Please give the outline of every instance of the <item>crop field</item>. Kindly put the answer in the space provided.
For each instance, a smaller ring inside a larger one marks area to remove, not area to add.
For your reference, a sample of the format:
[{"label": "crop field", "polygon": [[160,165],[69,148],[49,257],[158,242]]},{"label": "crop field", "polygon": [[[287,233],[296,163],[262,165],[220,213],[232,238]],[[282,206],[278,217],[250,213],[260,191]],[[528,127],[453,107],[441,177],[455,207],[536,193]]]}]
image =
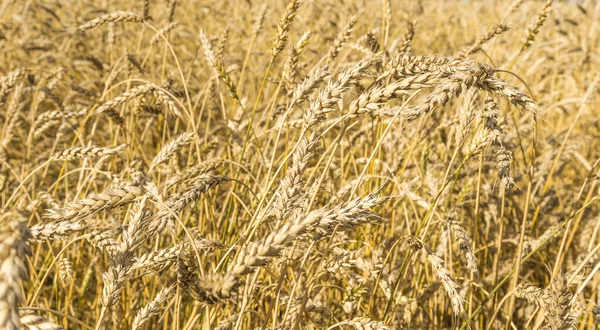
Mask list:
[{"label": "crop field", "polygon": [[203,329],[366,329],[600,329],[600,1],[360,0],[0,0],[0,330]]}]

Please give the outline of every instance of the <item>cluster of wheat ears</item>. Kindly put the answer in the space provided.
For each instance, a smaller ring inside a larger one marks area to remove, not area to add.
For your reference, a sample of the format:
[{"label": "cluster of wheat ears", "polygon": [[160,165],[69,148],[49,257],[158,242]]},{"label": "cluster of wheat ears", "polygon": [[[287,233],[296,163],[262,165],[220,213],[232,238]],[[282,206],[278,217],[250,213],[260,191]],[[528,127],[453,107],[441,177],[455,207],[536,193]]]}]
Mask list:
[{"label": "cluster of wheat ears", "polygon": [[0,0],[0,330],[39,329],[520,329],[596,329],[600,321],[600,110],[600,1],[351,0],[231,1],[170,0],[92,1],[62,0]]}]

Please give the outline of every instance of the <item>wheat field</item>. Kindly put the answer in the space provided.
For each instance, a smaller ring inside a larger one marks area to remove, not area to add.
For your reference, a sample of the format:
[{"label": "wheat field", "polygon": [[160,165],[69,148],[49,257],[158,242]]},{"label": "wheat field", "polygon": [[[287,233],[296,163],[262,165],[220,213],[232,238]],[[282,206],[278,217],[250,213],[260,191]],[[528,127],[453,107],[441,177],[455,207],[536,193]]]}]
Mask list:
[{"label": "wheat field", "polygon": [[600,318],[600,1],[337,0],[216,0],[1,0],[0,7],[0,330],[39,329],[232,329],[598,329]]}]

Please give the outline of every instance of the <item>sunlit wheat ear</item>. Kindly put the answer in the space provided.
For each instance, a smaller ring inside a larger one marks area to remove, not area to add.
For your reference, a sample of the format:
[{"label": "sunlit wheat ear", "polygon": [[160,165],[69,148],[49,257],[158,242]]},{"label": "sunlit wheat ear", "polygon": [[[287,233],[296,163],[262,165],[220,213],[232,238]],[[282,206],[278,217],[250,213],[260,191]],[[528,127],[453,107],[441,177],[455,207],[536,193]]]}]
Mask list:
[{"label": "sunlit wheat ear", "polygon": [[38,198],[46,205],[51,207],[52,208],[59,208],[59,204],[57,202],[47,191],[41,190],[39,191],[38,192]]},{"label": "sunlit wheat ear", "polygon": [[158,314],[163,307],[164,309],[164,304],[170,297],[173,294],[175,286],[169,286],[164,288],[156,294],[155,298],[145,306],[139,310],[134,319],[132,325],[132,329],[139,329],[146,323],[150,320],[150,318]]},{"label": "sunlit wheat ear", "polygon": [[484,123],[486,132],[489,138],[488,139],[493,143],[500,142],[502,137],[504,136],[504,132],[501,125],[501,114],[497,104],[490,96],[485,99],[485,104],[482,116],[482,119],[486,121]]},{"label": "sunlit wheat ear", "polygon": [[20,321],[25,330],[62,330],[63,328],[57,324],[50,320],[32,313],[22,313],[24,314],[20,317]]},{"label": "sunlit wheat ear", "polygon": [[172,97],[160,87],[152,83],[148,83],[146,84],[137,86],[131,89],[111,100],[104,103],[94,110],[92,114],[106,113],[117,122],[124,123],[124,121],[115,109],[117,107],[135,98],[143,96],[151,93],[155,98],[157,103],[162,105],[171,113],[183,119],[184,115],[179,106],[174,102]]},{"label": "sunlit wheat ear", "polygon": [[375,35],[373,31],[369,31],[366,36],[366,43],[371,54],[374,54],[378,52],[381,48],[379,41]]},{"label": "sunlit wheat ear", "polygon": [[420,56],[404,55],[398,54],[387,63],[385,71],[382,74],[378,76],[377,81],[381,82],[388,79],[390,76],[396,79],[399,79],[418,74],[421,74],[426,72],[435,73],[437,78],[442,78],[451,75],[463,61],[456,59],[442,57],[419,55]]},{"label": "sunlit wheat ear", "polygon": [[475,42],[470,46],[462,50],[458,53],[457,57],[462,59],[467,57],[480,51],[482,46],[493,38],[507,31],[510,28],[504,24],[498,24],[490,31],[483,34],[479,36]]},{"label": "sunlit wheat ear", "polygon": [[514,180],[510,174],[510,170],[511,164],[513,158],[512,156],[512,152],[504,148],[500,148],[496,153],[497,153],[496,159],[498,172],[498,177],[504,189],[510,189],[514,184]]},{"label": "sunlit wheat ear", "polygon": [[129,277],[131,268],[134,262],[134,258],[131,252],[127,251],[117,251],[114,258],[111,259],[111,264],[108,270],[102,275],[104,283],[102,294],[102,304],[107,307],[110,307],[116,304],[121,293],[125,287],[125,280]]},{"label": "sunlit wheat ear", "polygon": [[432,253],[427,252],[427,258],[430,263],[436,272],[436,274],[439,279],[443,284],[445,289],[452,304],[452,308],[455,315],[461,315],[464,311],[464,298],[460,296],[460,295],[457,289],[460,287],[445,267],[444,268],[443,260]]},{"label": "sunlit wheat ear", "polygon": [[189,249],[203,253],[209,253],[226,246],[215,240],[203,238],[192,230],[192,235],[195,236],[193,242],[183,242],[171,247],[146,253],[137,258],[135,262],[132,266],[132,270],[140,269],[160,272],[170,267],[177,262],[178,259],[184,249]]},{"label": "sunlit wheat ear", "polygon": [[32,239],[37,241],[48,240],[63,239],[71,235],[83,231],[88,227],[82,221],[78,220],[59,220],[54,222],[36,224],[30,228]]},{"label": "sunlit wheat ear", "polygon": [[122,11],[117,11],[99,17],[88,22],[83,25],[79,26],[79,31],[84,32],[88,30],[92,29],[107,23],[120,22],[143,22],[144,18],[132,12]]},{"label": "sunlit wheat ear", "polygon": [[421,240],[413,236],[408,236],[408,244],[414,252],[423,251],[425,254],[428,261],[434,269],[436,276],[441,282],[451,302],[453,313],[458,316],[464,313],[464,298],[459,293],[459,285],[448,270],[444,267],[444,263],[442,259],[434,254],[433,250],[423,244]]},{"label": "sunlit wheat ear", "polygon": [[548,287],[543,289],[526,282],[521,283],[513,290],[513,294],[518,298],[523,298],[540,308],[544,311],[544,327],[551,329],[572,329],[577,322],[577,316],[571,304],[572,293],[568,289],[566,276],[560,275],[553,279]]},{"label": "sunlit wheat ear", "polygon": [[196,259],[191,250],[187,249],[182,249],[179,254],[177,261],[176,282],[180,289],[184,292],[189,292],[194,298],[198,300],[195,296],[199,290],[197,280],[197,276],[195,273],[198,268],[198,263]]},{"label": "sunlit wheat ear", "polygon": [[[337,324],[338,327],[344,325],[351,326],[356,329],[367,330],[389,330],[389,327],[385,326],[383,322],[374,321],[366,317],[357,317],[350,320],[343,321]],[[332,328],[334,327],[329,327]]]},{"label": "sunlit wheat ear", "polygon": [[93,247],[109,254],[109,255],[113,255],[118,245],[117,241],[113,238],[118,234],[118,230],[94,230],[87,234],[86,235],[86,239]]},{"label": "sunlit wheat ear", "polygon": [[290,49],[289,54],[284,66],[283,75],[283,85],[287,92],[288,97],[291,96],[294,91],[294,83],[298,74],[298,63],[300,55],[302,54],[312,34],[311,30],[304,33],[295,46]]},{"label": "sunlit wheat ear", "polygon": [[165,201],[164,205],[159,205],[159,211],[152,216],[149,221],[148,235],[152,236],[168,227],[172,228],[174,226],[173,222],[178,212],[180,212],[189,204],[196,201],[203,194],[223,182],[231,180],[229,177],[202,174],[190,181],[184,190],[172,196]]},{"label": "sunlit wheat ear", "polygon": [[333,251],[334,255],[325,263],[324,267],[327,272],[334,274],[340,272],[340,269],[345,268],[356,267],[359,263],[358,259],[363,255],[364,249],[353,251],[349,251],[339,248],[335,248]]},{"label": "sunlit wheat ear", "polygon": [[179,24],[177,22],[173,22],[168,24],[160,30],[150,39],[149,43],[150,45],[154,45],[158,43],[162,38],[168,36],[169,32],[176,28]]},{"label": "sunlit wheat ear", "polygon": [[287,45],[289,33],[294,19],[298,12],[301,6],[301,1],[297,0],[291,0],[288,4],[285,12],[283,16],[279,21],[277,35],[273,42],[272,53],[273,57],[277,56],[285,47]]},{"label": "sunlit wheat ear", "polygon": [[415,28],[416,22],[414,21],[408,21],[407,24],[406,28],[406,32],[405,32],[400,45],[396,51],[396,56],[400,56],[409,55],[411,50],[411,46],[413,39],[415,35]]},{"label": "sunlit wheat ear", "polygon": [[179,135],[164,145],[160,152],[155,156],[150,165],[148,172],[152,172],[153,169],[158,165],[169,160],[174,154],[184,147],[190,144],[195,134],[190,132]]},{"label": "sunlit wheat ear", "polygon": [[370,195],[366,197],[343,204],[331,210],[318,210],[310,212],[305,216],[294,219],[292,223],[286,223],[263,239],[249,243],[247,247],[239,253],[235,260],[229,267],[227,274],[239,277],[251,273],[256,267],[263,267],[279,256],[284,249],[289,246],[297,239],[309,233],[317,235],[329,235],[338,228],[340,231],[349,230],[378,219],[380,217],[370,210],[381,201],[376,195]]},{"label": "sunlit wheat ear", "polygon": [[19,80],[21,78],[27,74],[27,70],[20,68],[10,72],[4,76],[0,77],[0,106],[4,99],[5,95],[7,95],[12,89]]},{"label": "sunlit wheat ear", "polygon": [[461,223],[457,221],[451,220],[449,224],[454,236],[458,241],[459,246],[461,253],[463,253],[466,260],[466,268],[472,272],[476,277],[479,277],[478,261],[472,246],[472,241],[468,235],[466,230]]},{"label": "sunlit wheat ear", "polygon": [[23,84],[17,84],[15,88],[12,96],[9,102],[6,112],[6,119],[3,132],[4,134],[0,142],[0,146],[5,149],[8,148],[11,142],[15,138],[15,134],[22,120],[21,115],[18,110],[18,106],[21,96],[23,88]]},{"label": "sunlit wheat ear", "polygon": [[229,317],[223,320],[218,323],[214,330],[228,330],[232,328],[235,324],[239,317],[239,314],[234,314]]},{"label": "sunlit wheat ear", "polygon": [[524,50],[531,46],[535,38],[538,34],[540,29],[544,23],[546,19],[552,8],[553,0],[547,0],[537,14],[535,20],[532,22],[530,24],[525,31],[525,35],[522,40],[522,50]]},{"label": "sunlit wheat ear", "polygon": [[353,16],[349,21],[345,27],[343,31],[341,31],[339,36],[334,40],[334,43],[330,49],[327,56],[327,62],[331,62],[335,60],[339,54],[342,49],[344,45],[349,39],[358,18],[357,16]]},{"label": "sunlit wheat ear", "polygon": [[305,77],[303,81],[296,86],[292,93],[291,97],[290,106],[298,105],[307,99],[312,92],[317,88],[319,84],[323,82],[330,73],[324,68],[318,67],[306,77]]},{"label": "sunlit wheat ear", "polygon": [[478,70],[477,66],[470,67],[468,64],[464,69],[453,73],[448,80],[440,82],[435,88],[431,94],[426,97],[415,106],[410,107],[403,110],[403,114],[407,120],[412,121],[419,117],[427,114],[439,107],[441,107],[464,92],[475,82],[481,79],[477,74],[484,73]]},{"label": "sunlit wheat ear", "polygon": [[120,145],[114,148],[98,147],[73,147],[62,151],[57,153],[51,157],[51,160],[70,160],[90,158],[96,158],[114,155],[125,149],[126,145]]},{"label": "sunlit wheat ear", "polygon": [[85,199],[70,203],[63,208],[57,209],[48,209],[44,217],[53,220],[63,220],[80,219],[104,210],[110,209],[128,204],[142,197],[145,193],[143,189],[135,186],[125,186],[118,188],[110,189],[98,194],[91,194]]},{"label": "sunlit wheat ear", "polygon": [[376,113],[386,115],[386,114],[379,111],[381,105],[393,99],[409,95],[414,90],[421,88],[432,86],[436,81],[431,74],[426,73],[426,74],[409,77],[392,83],[386,86],[376,86],[364,92],[355,100],[351,102],[347,116],[349,118],[355,118],[364,113]]},{"label": "sunlit wheat ear", "polygon": [[319,143],[319,139],[315,135],[308,139],[303,138],[294,152],[292,157],[293,161],[292,165],[281,182],[276,194],[276,199],[273,205],[264,216],[266,220],[272,215],[279,224],[288,217],[294,208],[298,206],[297,204],[300,197],[304,191],[304,183],[302,176],[305,171],[309,161],[311,160],[315,146]]},{"label": "sunlit wheat ear", "polygon": [[524,0],[514,0],[507,9],[506,14],[507,15],[511,14],[518,10],[521,5],[523,4]]},{"label": "sunlit wheat ear", "polygon": [[201,30],[199,36],[204,49],[206,59],[213,68],[219,77],[227,87],[233,98],[239,102],[240,100],[237,92],[237,88],[229,75],[226,71],[224,66],[222,62],[219,58],[214,52],[212,45],[208,39],[208,38],[203,30]]},{"label": "sunlit wheat ear", "polygon": [[27,241],[30,237],[30,233],[25,224],[26,220],[19,214],[10,212],[0,216],[0,328],[10,330],[21,330],[21,324],[19,314],[19,304],[23,303],[24,299],[21,287],[21,280],[28,280],[26,264],[26,256],[31,253],[29,245]]},{"label": "sunlit wheat ear", "polygon": [[242,251],[238,255],[234,263],[229,266],[228,274],[232,274],[238,276],[246,275],[252,272],[255,267],[262,267],[269,263],[273,258],[278,257],[283,249],[291,245],[292,241],[305,233],[307,228],[319,220],[319,214],[309,214],[306,218],[293,224],[285,224],[276,231],[270,234],[262,240],[252,242]]},{"label": "sunlit wheat ear", "polygon": [[307,127],[311,127],[325,119],[325,115],[333,111],[346,92],[357,83],[359,79],[365,75],[365,70],[372,64],[373,58],[367,58],[362,60],[353,66],[339,74],[336,80],[331,80],[326,88],[322,89],[314,100],[311,100],[309,108],[304,112],[304,120]]},{"label": "sunlit wheat ear", "polygon": [[225,49],[229,35],[229,27],[226,27],[220,37],[218,38],[217,45],[215,48],[215,55],[217,60],[222,60]]},{"label": "sunlit wheat ear", "polygon": [[128,228],[124,233],[122,239],[110,261],[110,267],[103,275],[104,284],[101,301],[104,306],[110,307],[116,304],[121,293],[125,287],[125,282],[129,277],[135,262],[134,252],[147,238],[146,234],[148,226],[148,216],[145,209],[147,198],[145,196],[132,207],[132,212]]},{"label": "sunlit wheat ear", "polygon": [[68,258],[62,258],[59,262],[59,275],[61,279],[61,280],[65,281],[72,280],[74,276],[74,272],[72,264]]},{"label": "sunlit wheat ear", "polygon": [[224,161],[220,159],[210,159],[205,161],[201,162],[189,167],[182,172],[179,172],[172,175],[170,177],[164,185],[165,188],[168,189],[176,185],[191,179],[198,177],[199,175],[206,174],[218,168],[223,165]]},{"label": "sunlit wheat ear", "polygon": [[168,248],[144,254],[137,258],[135,262],[130,269],[134,270],[139,269],[159,270],[170,267],[177,259],[185,245],[180,244],[179,243],[178,245]]},{"label": "sunlit wheat ear", "polygon": [[155,84],[144,84],[146,85],[141,85],[133,88],[113,99],[103,104],[97,108],[93,113],[98,114],[114,108],[136,97],[152,92],[155,88]]},{"label": "sunlit wheat ear", "polygon": [[36,125],[36,129],[33,135],[35,139],[37,139],[43,136],[45,132],[46,132],[57,125],[61,122],[57,120],[48,120],[50,121],[46,121],[39,125]]},{"label": "sunlit wheat ear", "polygon": [[319,217],[318,221],[314,225],[310,230],[313,234],[325,236],[331,235],[335,231],[348,231],[367,224],[376,223],[383,220],[379,214],[375,213],[372,209],[382,204],[386,200],[380,197],[376,194],[370,194],[364,197],[355,199],[349,202],[343,203],[331,209],[323,209],[314,211],[309,213]]},{"label": "sunlit wheat ear", "polygon": [[40,114],[36,117],[35,126],[39,126],[48,121],[56,120],[60,120],[78,117],[82,116],[86,114],[85,110],[81,112],[69,111],[51,110],[53,111],[47,111]]},{"label": "sunlit wheat ear", "polygon": [[169,12],[168,19],[168,23],[170,23],[174,22],[174,19],[177,6],[178,3],[177,0],[169,0],[168,3],[169,1],[168,14]]},{"label": "sunlit wheat ear", "polygon": [[254,22],[252,26],[252,37],[253,39],[257,37],[262,32],[263,26],[267,11],[267,4],[265,3],[258,9],[256,17],[254,18]]},{"label": "sunlit wheat ear", "polygon": [[151,20],[152,18],[150,15],[150,0],[144,0],[143,5],[143,16],[142,16],[144,20]]}]

